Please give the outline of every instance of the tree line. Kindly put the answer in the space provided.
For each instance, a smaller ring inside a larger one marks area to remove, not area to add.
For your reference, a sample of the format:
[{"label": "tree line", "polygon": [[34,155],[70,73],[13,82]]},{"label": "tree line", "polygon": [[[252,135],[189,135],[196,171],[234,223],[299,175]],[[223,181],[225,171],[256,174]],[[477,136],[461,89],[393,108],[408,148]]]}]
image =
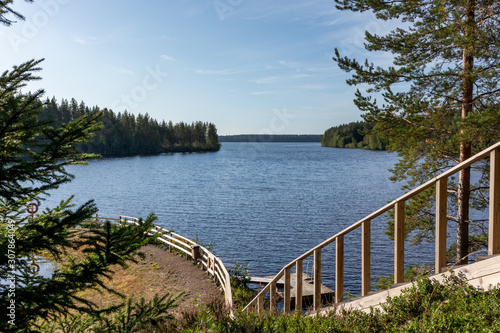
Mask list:
[{"label": "tree line", "polygon": [[326,147],[347,148],[362,148],[374,150],[386,150],[386,144],[375,134],[370,132],[373,127],[366,122],[359,121],[357,122],[351,122],[351,123],[329,128],[321,137],[321,144]]},{"label": "tree line", "polygon": [[231,135],[221,136],[220,139],[221,142],[320,142],[320,135],[308,134],[251,134],[242,134],[240,135]]},{"label": "tree line", "polygon": [[160,122],[146,114],[135,115],[126,111],[116,113],[106,108],[102,109],[96,106],[88,108],[83,101],[79,103],[74,99],[69,100],[63,99],[59,103],[54,97],[45,101],[40,119],[52,122],[52,126],[57,127],[73,121],[86,114],[100,114],[100,120],[102,127],[89,142],[79,144],[79,148],[82,152],[99,154],[105,156],[122,156],[144,154],[156,154],[168,152],[191,152],[218,151],[220,147],[216,126],[211,123],[198,121],[190,124],[181,122],[175,124],[164,120]]}]

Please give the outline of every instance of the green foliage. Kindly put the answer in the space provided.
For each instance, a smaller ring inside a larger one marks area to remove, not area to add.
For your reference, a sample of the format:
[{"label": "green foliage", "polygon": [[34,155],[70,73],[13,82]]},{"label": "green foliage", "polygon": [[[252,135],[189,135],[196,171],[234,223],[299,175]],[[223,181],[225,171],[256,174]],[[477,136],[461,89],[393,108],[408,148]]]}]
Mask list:
[{"label": "green foliage", "polygon": [[330,128],[321,136],[322,146],[341,148],[362,148],[374,150],[385,150],[386,144],[382,142],[380,138],[376,134],[370,133],[372,126],[365,122],[354,122]]},{"label": "green foliage", "polygon": [[176,307],[176,302],[184,293],[179,293],[176,297],[168,293],[160,297],[157,293],[152,300],[147,303],[143,297],[139,302],[133,302],[133,296],[128,299],[126,307],[122,307],[109,313],[101,313],[92,315],[78,313],[58,318],[52,321],[45,320],[40,329],[41,332],[71,332],[75,333],[92,331],[96,333],[101,332],[149,332],[168,331],[175,328],[172,324],[174,317],[170,310]]},{"label": "green foliage", "polygon": [[233,269],[227,269],[230,276],[232,292],[233,302],[237,307],[246,305],[256,296],[256,292],[248,286],[250,278],[248,267],[248,263],[244,264],[241,264],[236,261]]},{"label": "green foliage", "polygon": [[49,121],[56,128],[79,117],[100,113],[103,127],[90,142],[78,145],[83,152],[95,153],[105,156],[118,156],[144,154],[156,154],[168,152],[182,152],[215,151],[220,150],[220,144],[218,139],[217,130],[214,124],[199,121],[189,124],[181,122],[174,125],[171,121],[167,123],[164,121],[160,122],[151,118],[148,114],[136,116],[126,111],[117,114],[111,110],[96,107],[90,108],[83,103],[78,103],[74,98],[69,101],[64,99],[59,103],[54,98],[46,100],[40,118]]},{"label": "green foliage", "polygon": [[[97,311],[93,302],[78,297],[78,292],[87,288],[104,287],[102,278],[110,278],[110,265],[117,264],[123,265],[130,260],[134,260],[133,252],[145,243],[148,236],[146,232],[156,218],[152,215],[138,224],[120,228],[94,229],[94,234],[76,241],[77,227],[89,220],[98,211],[92,200],[76,208],[71,203],[72,197],[53,208],[46,208],[37,214],[30,216],[26,213],[27,203],[32,202],[42,203],[48,190],[55,190],[62,184],[69,182],[74,177],[64,169],[70,164],[83,163],[96,155],[82,153],[77,147],[90,139],[101,128],[98,121],[100,113],[84,114],[55,128],[48,122],[40,119],[43,105],[40,101],[43,89],[26,95],[20,91],[31,81],[40,79],[34,74],[40,70],[38,66],[42,60],[32,60],[5,72],[0,77],[0,250],[4,255],[0,256],[0,280],[10,280],[9,284],[0,284],[0,307],[6,310],[8,306],[15,307],[14,311],[8,311],[16,317],[9,317],[5,311],[0,317],[0,326],[3,332],[22,331],[35,328],[40,318],[57,319],[75,310],[89,313]],[[69,249],[82,249],[86,256],[81,259],[73,259],[66,265],[60,267],[48,278],[32,273],[29,258],[41,252],[58,260]],[[5,9],[3,2],[0,7]]]},{"label": "green foliage", "polygon": [[229,135],[221,136],[220,139],[221,142],[320,142],[320,135],[305,135],[301,134],[297,135],[289,134],[239,134],[237,135]]},{"label": "green foliage", "polygon": [[[499,28],[500,4],[497,0],[474,1],[394,1],[336,0],[337,9],[356,12],[371,11],[380,21],[391,21],[397,28],[382,35],[377,35],[367,31],[365,35],[365,48],[369,51],[392,55],[392,65],[381,67],[367,60],[361,62],[344,56],[336,49],[334,59],[342,70],[352,73],[352,77],[346,82],[350,85],[365,85],[367,89],[356,91],[354,103],[363,113],[363,119],[373,126],[372,132],[389,144],[387,150],[399,152],[400,160],[392,170],[394,181],[406,182],[403,189],[410,190],[470,157],[475,153],[500,140],[500,51]],[[476,184],[471,184],[470,169],[465,169],[457,180],[449,182],[449,220],[457,224],[457,259],[465,257],[469,249],[469,228],[473,234],[480,235],[485,229],[484,221],[469,219],[469,206],[483,210],[488,188],[484,176]],[[406,232],[416,231],[413,243],[434,237],[433,226],[430,222],[434,215],[434,192],[428,191],[416,200],[410,200],[407,205],[407,219]],[[477,169],[480,174],[486,175],[487,163]]]},{"label": "green foliage", "polygon": [[292,332],[381,332],[403,331],[408,332],[494,332],[500,330],[500,291],[498,287],[488,291],[468,285],[463,278],[452,275],[441,284],[429,279],[421,278],[416,281],[400,295],[389,299],[387,303],[382,306],[382,311],[377,309],[367,313],[359,311],[332,310],[328,315],[311,317],[295,314],[294,315],[265,313],[261,315],[238,312],[233,320],[229,319],[227,314],[216,319],[208,309],[191,316],[189,325],[178,325],[179,331],[186,332]]},{"label": "green foliage", "polygon": [[231,283],[235,286],[246,286],[250,279],[248,268],[248,263],[244,264],[240,264],[236,260],[233,269],[229,269],[228,272],[231,278]]}]

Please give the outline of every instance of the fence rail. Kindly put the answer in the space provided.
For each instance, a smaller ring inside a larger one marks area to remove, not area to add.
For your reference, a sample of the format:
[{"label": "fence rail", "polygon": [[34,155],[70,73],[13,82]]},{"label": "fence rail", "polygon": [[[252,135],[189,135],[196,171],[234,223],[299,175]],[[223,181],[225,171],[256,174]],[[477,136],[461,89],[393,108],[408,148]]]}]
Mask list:
[{"label": "fence rail", "polygon": [[420,193],[434,186],[436,187],[436,207],[435,270],[436,274],[441,273],[441,268],[446,266],[447,188],[448,178],[457,173],[484,159],[490,158],[489,228],[488,239],[488,255],[500,254],[500,141],[498,143],[488,148],[405,194],[312,248],[283,267],[280,271],[258,294],[244,309],[244,311],[257,310],[260,314],[264,309],[264,295],[269,294],[269,307],[270,311],[276,311],[276,283],[284,277],[283,303],[285,312],[290,312],[291,306],[291,287],[290,283],[291,269],[296,267],[295,304],[295,309],[302,309],[303,260],[313,255],[314,265],[313,285],[314,283],[313,310],[318,311],[321,306],[321,250],[329,244],[335,243],[335,303],[343,302],[344,270],[344,236],[361,227],[361,288],[362,296],[366,296],[370,290],[371,238],[371,221],[377,217],[393,209],[394,215],[394,283],[400,283],[404,281],[404,241],[405,203]]},{"label": "fence rail", "polygon": [[[169,250],[175,249],[185,254],[187,258],[200,262],[209,275],[211,275],[216,283],[218,283],[224,292],[225,298],[225,303],[232,312],[233,304],[232,293],[231,289],[230,276],[222,261],[207,249],[191,240],[183,236],[159,226],[155,225],[150,231],[150,235],[160,234],[157,239],[169,247]],[[113,224],[119,225],[124,224],[138,224],[139,218],[119,215],[97,214],[90,220],[84,222],[97,223],[103,223],[107,221]]]}]

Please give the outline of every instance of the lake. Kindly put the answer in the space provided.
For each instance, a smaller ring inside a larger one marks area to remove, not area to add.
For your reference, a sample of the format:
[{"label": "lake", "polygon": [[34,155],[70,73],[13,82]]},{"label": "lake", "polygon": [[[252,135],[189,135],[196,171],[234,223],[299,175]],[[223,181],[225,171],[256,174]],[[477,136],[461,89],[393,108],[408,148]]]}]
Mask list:
[{"label": "lake", "polygon": [[[396,154],[358,149],[341,149],[321,147],[320,143],[233,143],[225,142],[218,153],[179,154],[118,158],[107,158],[91,161],[88,166],[71,166],[68,170],[76,176],[72,182],[61,187],[41,206],[51,206],[75,193],[75,203],[81,204],[93,198],[101,213],[143,217],[154,211],[158,217],[157,224],[193,239],[197,236],[203,243],[215,243],[214,251],[230,269],[236,262],[247,263],[252,276],[274,275],[286,264],[307,250],[401,195],[400,186],[389,181],[389,169],[397,160]],[[384,233],[387,220],[383,217],[372,221],[372,277],[392,273],[393,244]],[[360,229],[345,237],[345,286],[350,293],[360,293]],[[406,264],[434,261],[433,244],[423,244],[417,248],[407,246]],[[335,248],[331,244],[322,254],[323,273],[322,278],[324,284],[333,287]],[[304,273],[312,273],[312,257],[304,261]]]}]

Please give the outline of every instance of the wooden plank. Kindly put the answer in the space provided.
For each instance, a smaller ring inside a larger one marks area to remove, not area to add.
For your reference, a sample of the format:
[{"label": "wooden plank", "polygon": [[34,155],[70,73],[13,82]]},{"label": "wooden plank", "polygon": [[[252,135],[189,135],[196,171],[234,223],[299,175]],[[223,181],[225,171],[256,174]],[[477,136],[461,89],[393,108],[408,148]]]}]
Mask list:
[{"label": "wooden plank", "polygon": [[446,243],[447,237],[447,187],[448,182],[446,177],[437,181],[436,186],[436,226],[435,232],[436,236],[435,245],[435,273],[437,274],[441,273],[441,269],[446,266],[446,253],[447,247]]},{"label": "wooden plank", "polygon": [[370,290],[371,274],[371,221],[369,220],[363,223],[362,228],[362,296],[366,296]]},{"label": "wooden plank", "polygon": [[275,312],[276,310],[277,297],[276,288],[276,282],[271,282],[270,289],[270,310],[271,312]]},{"label": "wooden plank", "polygon": [[500,149],[496,149],[490,153],[490,192],[489,215],[488,255],[500,254]]},{"label": "wooden plank", "polygon": [[[265,284],[271,283],[274,277],[250,277],[249,280],[250,283],[254,283]],[[276,281],[277,286],[278,285],[284,285],[284,280],[282,279],[280,279]]]},{"label": "wooden plank", "polygon": [[343,302],[343,298],[344,276],[344,236],[338,236],[336,242],[336,263],[335,268],[336,266],[335,283],[335,302],[338,303]]},{"label": "wooden plank", "polygon": [[395,234],[394,239],[394,283],[400,283],[404,282],[404,239],[405,205],[405,201],[398,201],[394,206],[395,213],[394,230]]},{"label": "wooden plank", "polygon": [[285,313],[289,313],[291,309],[291,285],[290,281],[291,271],[290,267],[285,269],[284,278],[285,283],[284,286],[284,309]]},{"label": "wooden plank", "polygon": [[321,249],[316,249],[314,252],[314,274],[313,278],[314,280],[313,284],[314,282],[313,308],[316,312],[317,309],[318,311],[321,306]]},{"label": "wooden plank", "polygon": [[262,293],[258,295],[257,310],[258,308],[257,312],[261,315],[264,309],[264,294]]},{"label": "wooden plank", "polygon": [[[303,285],[303,262],[302,260],[298,260],[296,264],[296,269],[295,290],[295,309],[300,309],[302,309],[302,305]],[[302,312],[300,310],[295,312],[300,313]]]}]

